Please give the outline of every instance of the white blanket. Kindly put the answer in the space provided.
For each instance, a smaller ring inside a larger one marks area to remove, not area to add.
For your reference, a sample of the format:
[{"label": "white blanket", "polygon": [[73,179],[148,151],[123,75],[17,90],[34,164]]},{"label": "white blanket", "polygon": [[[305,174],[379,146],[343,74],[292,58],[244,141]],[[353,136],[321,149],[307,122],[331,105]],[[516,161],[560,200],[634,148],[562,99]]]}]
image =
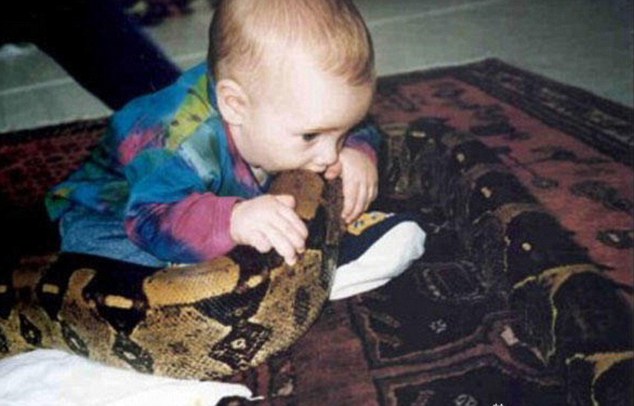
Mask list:
[{"label": "white blanket", "polygon": [[225,396],[237,396],[248,398],[252,396],[250,390],[242,385],[213,382],[186,381],[143,374],[101,365],[81,357],[56,350],[46,350],[42,349],[11,357],[0,362],[0,406],[182,406],[212,406]]}]

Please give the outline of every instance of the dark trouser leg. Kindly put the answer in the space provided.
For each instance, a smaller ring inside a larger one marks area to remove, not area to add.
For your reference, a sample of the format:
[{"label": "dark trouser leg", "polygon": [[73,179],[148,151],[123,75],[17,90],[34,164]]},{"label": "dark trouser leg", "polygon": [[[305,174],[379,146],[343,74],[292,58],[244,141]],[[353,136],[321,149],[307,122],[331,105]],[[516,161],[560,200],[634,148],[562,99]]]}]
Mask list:
[{"label": "dark trouser leg", "polygon": [[12,16],[5,16],[10,25],[2,31],[0,41],[9,42],[32,42],[54,59],[80,84],[111,108],[117,110],[133,98],[155,91],[170,84],[180,75],[180,71],[146,35],[134,24],[129,20],[115,0],[65,0],[55,2],[39,1],[23,10],[14,11]]}]

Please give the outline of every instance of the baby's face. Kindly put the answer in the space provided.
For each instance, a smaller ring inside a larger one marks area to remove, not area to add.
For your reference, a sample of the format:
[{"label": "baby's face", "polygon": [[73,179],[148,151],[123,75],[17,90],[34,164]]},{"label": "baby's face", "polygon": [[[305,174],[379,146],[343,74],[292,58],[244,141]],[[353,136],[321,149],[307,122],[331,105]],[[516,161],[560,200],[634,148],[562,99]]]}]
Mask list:
[{"label": "baby's face", "polygon": [[252,166],[270,173],[293,169],[304,169],[316,172],[324,172],[328,166],[336,163],[348,131],[362,120],[368,111],[373,93],[373,83],[357,86],[351,86],[343,79],[323,71],[304,55],[298,54],[287,58],[286,63],[270,75],[263,75],[267,78],[253,97],[247,116],[240,129],[240,134],[236,141],[237,146],[244,159]]}]

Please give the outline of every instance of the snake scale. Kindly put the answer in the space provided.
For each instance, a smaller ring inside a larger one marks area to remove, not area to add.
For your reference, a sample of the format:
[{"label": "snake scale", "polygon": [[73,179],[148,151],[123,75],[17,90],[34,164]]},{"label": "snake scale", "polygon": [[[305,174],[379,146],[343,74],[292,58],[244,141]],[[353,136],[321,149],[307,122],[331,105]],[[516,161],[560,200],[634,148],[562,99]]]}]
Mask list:
[{"label": "snake scale", "polygon": [[294,266],[287,266],[275,252],[261,254],[249,247],[239,246],[225,256],[199,264],[152,269],[108,259],[64,253],[50,266],[37,270],[23,268],[13,271],[11,283],[0,286],[0,358],[38,348],[55,348],[78,354],[105,364],[147,373],[178,378],[205,380],[218,379],[258,365],[293,344],[313,323],[328,297],[332,274],[337,261],[339,239],[343,228],[339,219],[342,200],[340,182],[326,182],[319,175],[301,170],[281,173],[273,182],[270,194],[292,194],[296,200],[296,212],[310,226],[306,250]]}]

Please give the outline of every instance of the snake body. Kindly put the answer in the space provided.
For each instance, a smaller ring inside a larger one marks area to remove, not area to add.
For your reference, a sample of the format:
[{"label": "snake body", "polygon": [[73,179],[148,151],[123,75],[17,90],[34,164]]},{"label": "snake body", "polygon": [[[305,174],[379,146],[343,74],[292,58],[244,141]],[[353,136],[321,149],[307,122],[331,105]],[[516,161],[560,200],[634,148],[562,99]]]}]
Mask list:
[{"label": "snake body", "polygon": [[287,348],[305,332],[316,318],[328,297],[332,274],[337,260],[337,244],[342,228],[340,224],[341,187],[309,172],[291,171],[278,175],[269,193],[294,195],[296,202],[296,212],[309,225],[310,235],[305,252],[294,266],[287,266],[276,253],[260,254],[248,247],[238,247],[227,255],[208,262],[186,266],[176,266],[155,270],[104,258],[61,254],[55,263],[37,270],[23,268],[13,272],[11,283],[0,287],[0,358],[41,347],[62,349],[110,365],[158,375],[189,379],[207,380],[225,377],[260,364],[276,353]]}]

